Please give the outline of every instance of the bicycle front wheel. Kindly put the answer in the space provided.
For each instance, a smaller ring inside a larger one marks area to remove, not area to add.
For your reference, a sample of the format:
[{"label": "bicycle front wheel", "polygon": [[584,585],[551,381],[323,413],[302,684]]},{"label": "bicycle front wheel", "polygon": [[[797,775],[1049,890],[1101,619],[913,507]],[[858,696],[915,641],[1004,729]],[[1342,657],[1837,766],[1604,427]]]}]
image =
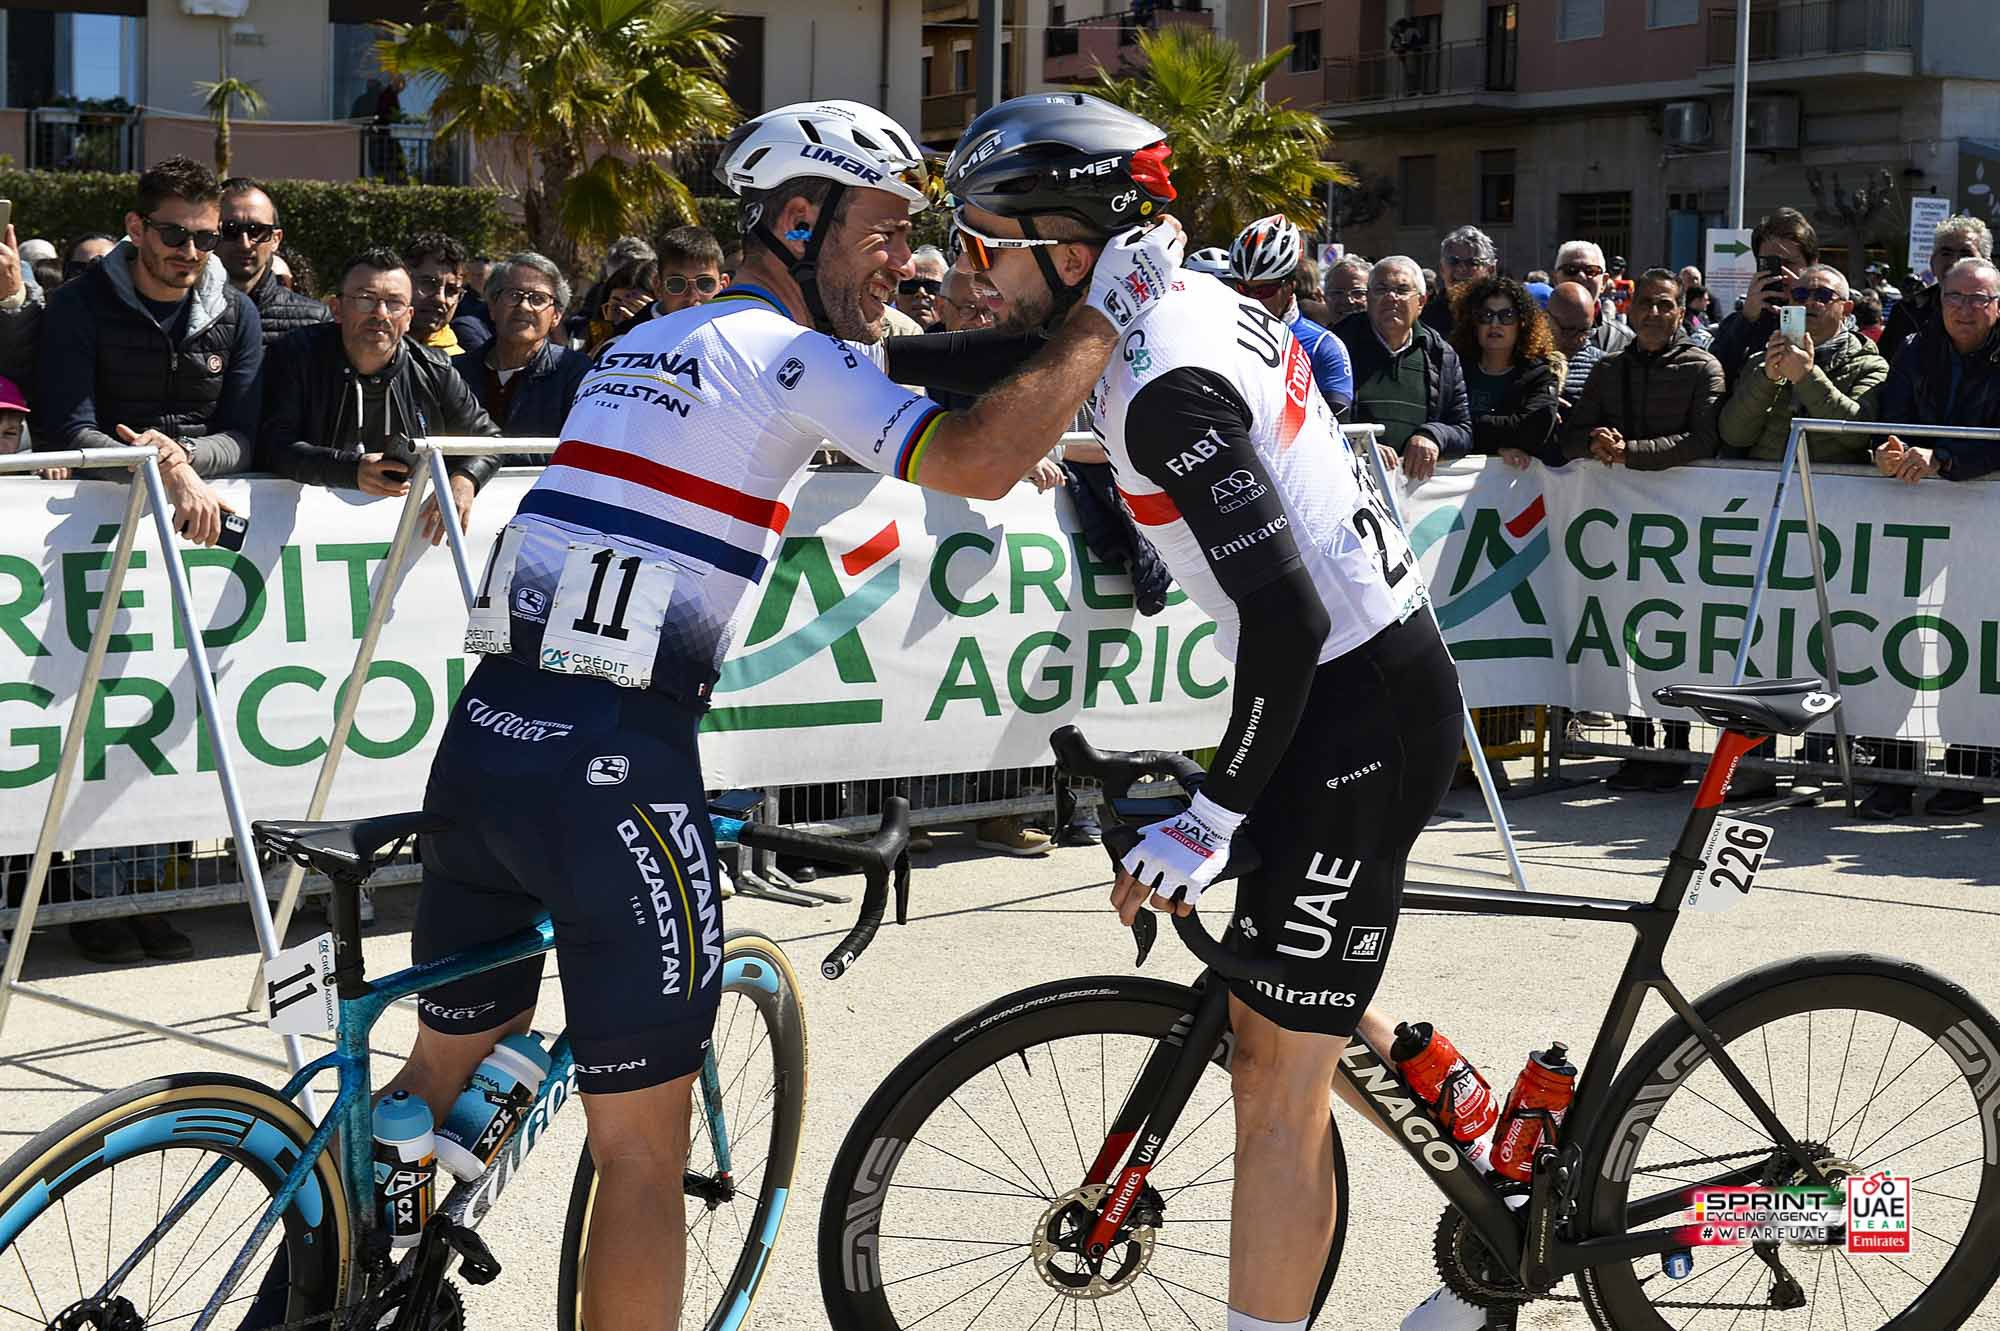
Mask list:
[{"label": "bicycle front wheel", "polygon": [[[2000,1025],[1958,985],[1911,963],[1864,955],[1818,955],[1787,960],[1730,980],[1695,1003],[1759,1097],[1834,1183],[1882,1172],[1910,1179],[1908,1251],[1870,1251],[1872,1235],[1852,1248],[1844,1227],[1822,1239],[1692,1248],[1692,1273],[1670,1280],[1659,1257],[1593,1268],[1578,1277],[1586,1308],[1605,1331],[1669,1331],[1706,1314],[1719,1325],[1750,1318],[1761,1331],[1805,1331],[1809,1326],[1948,1331],[1970,1318],[1995,1282],[2000,1237]],[[1583,1150],[1584,1212],[1595,1236],[1673,1226],[1691,1189],[1717,1186],[1792,1187],[1808,1182],[1798,1162],[1778,1147],[1685,1024],[1676,1020],[1654,1035],[1619,1076]]]},{"label": "bicycle front wheel", "polygon": [[[1220,1043],[1142,1191],[1133,1224],[1091,1280],[1076,1254],[1075,1207],[1093,1208],[1105,1185],[1085,1185],[1092,1164],[1149,1057],[1190,1015],[1195,995],[1184,987],[1131,977],[1094,977],[1023,990],[965,1017],[912,1052],[873,1095],[841,1145],[821,1207],[819,1237],[822,1294],[830,1324],[841,1331],[891,1331],[923,1325],[944,1331],[1053,1325],[1140,1331],[1220,1326],[1225,1314],[1235,1139],[1227,1039]],[[1339,1218],[1312,1306],[1316,1318],[1339,1260],[1347,1212],[1345,1160],[1329,1108]]]},{"label": "bicycle front wheel", "polygon": [[[724,944],[722,993],[710,1051],[718,1088],[719,1127],[710,1125],[700,1085],[695,1089],[685,1207],[687,1247],[680,1327],[736,1331],[755,1297],[779,1233],[797,1160],[807,1087],[806,1029],[796,977],[777,942],[748,930],[731,932]],[[585,1325],[583,1304],[590,1223],[598,1178],[587,1145],[577,1165],[565,1229],[559,1276],[558,1305],[561,1331],[577,1331]],[[718,1130],[729,1148],[731,1171],[722,1173],[715,1150]]]},{"label": "bicycle front wheel", "polygon": [[[0,1320],[7,1325],[115,1328],[190,1326],[217,1289],[313,1131],[297,1110],[260,1084],[222,1074],[188,1074],[147,1081],[104,1095],[49,1127],[0,1167]],[[324,1154],[227,1299],[218,1325],[274,1325],[326,1313],[340,1300],[349,1266],[348,1202],[332,1152]]]}]

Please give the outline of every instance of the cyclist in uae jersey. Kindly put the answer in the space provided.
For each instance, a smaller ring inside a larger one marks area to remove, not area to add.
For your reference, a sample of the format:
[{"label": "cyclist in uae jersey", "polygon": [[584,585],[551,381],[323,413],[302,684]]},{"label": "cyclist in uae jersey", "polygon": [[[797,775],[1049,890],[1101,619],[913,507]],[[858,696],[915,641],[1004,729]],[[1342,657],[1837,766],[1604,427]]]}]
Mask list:
[{"label": "cyclist in uae jersey", "polygon": [[[425,805],[451,825],[423,842],[424,879],[412,952],[419,962],[494,940],[547,913],[554,919],[566,1013],[598,1176],[583,1304],[589,1325],[637,1329],[677,1326],[684,1254],[681,1167],[688,1140],[690,1086],[702,1063],[718,994],[723,922],[695,736],[738,603],[766,571],[811,454],[826,440],[874,470],[974,498],[1003,495],[1067,428],[1126,324],[1134,327],[1177,266],[1182,239],[1174,222],[1088,247],[1065,246],[1064,262],[1092,279],[1078,290],[1081,307],[1021,371],[963,412],[949,412],[884,376],[876,330],[899,278],[910,272],[909,217],[927,203],[921,156],[906,132],[886,115],[850,102],[784,107],[744,125],[724,147],[719,173],[744,196],[746,256],[736,285],[714,301],[652,320],[627,333],[581,384],[558,449],[489,554],[468,625],[468,649],[485,657],[465,685],[434,761]],[[439,1118],[498,1036],[527,1028],[540,986],[540,957],[422,993],[418,1046],[392,1086],[421,1095]]]},{"label": "cyclist in uae jersey", "polygon": [[1282,215],[1271,215],[1249,224],[1237,237],[1230,248],[1228,282],[1241,294],[1260,302],[1267,310],[1283,319],[1306,351],[1314,380],[1336,416],[1344,419],[1353,400],[1354,386],[1349,356],[1338,336],[1301,313],[1292,282],[1304,249],[1298,227]]},{"label": "cyclist in uae jersey", "polygon": [[[1218,623],[1217,642],[1234,661],[1233,709],[1207,780],[1185,814],[1150,825],[1124,860],[1113,900],[1128,923],[1144,903],[1185,910],[1218,873],[1239,830],[1262,854],[1262,867],[1238,885],[1233,930],[1241,946],[1281,963],[1282,982],[1231,984],[1237,1142],[1228,1306],[1230,1331],[1304,1327],[1334,1227],[1329,1092],[1339,1055],[1371,998],[1392,943],[1408,851],[1449,784],[1459,747],[1460,700],[1455,669],[1430,617],[1411,555],[1315,386],[1308,355],[1277,315],[1202,273],[1183,271],[1142,325],[1128,331],[1110,364],[1089,403],[1125,502],[1190,597]],[[1035,96],[986,111],[966,132],[946,169],[968,258],[1007,304],[1007,326],[1027,335],[1060,306],[1032,258],[990,242],[1047,229],[1040,214],[1060,207],[1099,225],[1122,208],[1118,194],[1090,188],[1092,151]],[[966,390],[993,367],[962,353],[932,381]]]}]

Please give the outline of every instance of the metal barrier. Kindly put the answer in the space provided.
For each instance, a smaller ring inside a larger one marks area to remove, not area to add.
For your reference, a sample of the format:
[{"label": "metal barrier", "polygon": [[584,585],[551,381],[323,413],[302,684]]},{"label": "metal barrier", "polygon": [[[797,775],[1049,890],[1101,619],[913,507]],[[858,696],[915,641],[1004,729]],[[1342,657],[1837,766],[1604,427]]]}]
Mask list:
[{"label": "metal barrier", "polygon": [[[1731,682],[1738,685],[1746,678],[1754,629],[1768,584],[1787,499],[1796,470],[1808,542],[1820,637],[1824,645],[1829,680],[1838,682],[1840,673],[1832,624],[1809,448],[1801,446],[1807,433],[2000,441],[2000,429],[1924,425],[1911,423],[1795,418],[1790,424],[1785,453],[1779,464]],[[1688,749],[1665,749],[1579,738],[1584,730],[1624,727],[1625,718],[1584,719],[1564,714],[1551,728],[1551,765],[1559,773],[1563,758],[1573,756],[1643,757],[1647,760],[1700,769],[1706,763],[1709,750],[1694,744],[1694,730],[1710,736],[1712,729],[1692,721]],[[1856,740],[1848,733],[1844,710],[1835,711],[1829,761],[1809,757],[1782,759],[1757,751],[1739,760],[1740,769],[1838,781],[1849,811],[1855,807]],[[1867,769],[1870,784],[1968,790],[2000,796],[2000,773],[1990,777],[1929,771],[1932,746],[1945,740],[1887,739],[1878,743],[1915,746],[1919,751],[1914,770],[1870,764]],[[1819,798],[1820,790],[1770,800],[1765,807],[1780,807]],[[1843,474],[1878,475],[1870,466],[1842,465]],[[1810,756],[1818,746],[1807,736],[1801,752]]]},{"label": "metal barrier", "polygon": [[280,1059],[24,984],[20,978],[60,830],[61,821],[118,612],[142,513],[150,512],[161,549],[178,625],[185,638],[187,657],[234,841],[242,896],[247,899],[262,958],[275,956],[282,936],[271,918],[229,747],[225,744],[206,646],[194,612],[186,572],[165,494],[156,453],[150,449],[121,448],[19,454],[0,458],[0,475],[23,474],[60,467],[82,470],[127,469],[144,485],[133,484],[106,576],[99,612],[72,708],[0,980],[0,1030],[16,995],[159,1036],[294,1071],[304,1063],[299,1037],[283,1036],[285,1058]]}]

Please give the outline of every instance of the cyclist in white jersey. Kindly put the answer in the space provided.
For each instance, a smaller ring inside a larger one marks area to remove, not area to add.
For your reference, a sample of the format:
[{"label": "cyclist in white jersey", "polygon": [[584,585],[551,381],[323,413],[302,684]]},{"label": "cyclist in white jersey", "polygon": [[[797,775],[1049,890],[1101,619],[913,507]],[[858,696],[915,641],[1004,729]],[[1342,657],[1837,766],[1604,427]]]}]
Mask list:
[{"label": "cyclist in white jersey", "polygon": [[[682,1187],[692,1085],[705,1051],[719,992],[721,912],[695,738],[737,605],[768,567],[811,454],[827,440],[866,467],[956,494],[996,499],[1013,486],[1069,425],[1118,340],[1164,292],[1184,244],[1177,223],[1059,246],[1058,261],[1079,279],[1080,306],[1034,357],[966,410],[952,413],[884,376],[877,330],[899,279],[911,272],[910,217],[929,202],[916,144],[889,116],[851,102],[784,107],[747,123],[726,143],[717,172],[744,197],[745,258],[734,285],[716,300],[646,322],[621,339],[582,382],[550,464],[493,546],[468,626],[468,650],[485,655],[453,708],[424,803],[452,824],[422,844],[425,877],[412,950],[418,962],[494,940],[548,912],[554,919],[567,1018],[598,1176],[584,1294],[585,1322],[630,1331],[678,1326],[685,1253]],[[418,1045],[392,1087],[422,1095],[439,1119],[499,1036],[528,1028],[540,981],[540,957],[421,994]],[[1162,170],[1146,211],[1173,197]]]},{"label": "cyclist in white jersey", "polygon": [[[1460,743],[1457,673],[1429,615],[1410,552],[1315,385],[1309,356],[1279,318],[1205,274],[1183,270],[1144,321],[1126,332],[1088,404],[1124,502],[1189,596],[1218,623],[1217,643],[1234,661],[1233,711],[1204,785],[1185,814],[1150,825],[1124,860],[1112,901],[1128,925],[1144,905],[1185,912],[1222,869],[1238,829],[1261,853],[1262,867],[1239,884],[1232,930],[1240,946],[1282,965],[1283,982],[1231,983],[1237,1147],[1230,1240],[1229,1331],[1303,1327],[1334,1229],[1329,1097],[1337,1059],[1370,1002],[1393,938],[1408,851],[1449,784]],[[1062,309],[1060,289],[1033,244],[1054,212],[1104,229],[1133,205],[1120,191],[1094,188],[1093,144],[1064,97],[1021,97],[981,114],[955,149],[946,171],[966,260],[1004,297],[1015,332],[1037,330]],[[924,381],[967,392],[1006,362],[994,356],[955,355]]]}]

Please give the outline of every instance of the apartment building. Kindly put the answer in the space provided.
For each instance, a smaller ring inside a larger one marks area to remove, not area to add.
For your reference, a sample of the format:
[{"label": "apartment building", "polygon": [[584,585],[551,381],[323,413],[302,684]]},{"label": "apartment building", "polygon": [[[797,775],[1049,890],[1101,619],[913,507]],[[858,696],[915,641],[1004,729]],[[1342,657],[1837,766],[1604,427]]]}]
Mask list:
[{"label": "apartment building", "polygon": [[[227,71],[256,85],[270,104],[266,115],[234,122],[234,168],[246,174],[331,179],[376,175],[385,159],[361,126],[375,115],[383,83],[373,53],[377,20],[412,21],[426,8],[423,0],[8,0],[0,5],[0,151],[23,165],[122,170],[181,151],[205,160],[213,134],[193,85]],[[738,43],[725,80],[736,103],[750,113],[809,98],[841,97],[881,106],[908,123],[917,117],[921,0],[721,0],[730,34]],[[429,142],[429,90],[419,82],[401,92],[396,169],[434,183],[462,182],[480,176],[474,152]]]},{"label": "apartment building", "polygon": [[[1494,236],[1511,271],[1547,266],[1562,239],[1588,238],[1637,265],[1699,263],[1703,229],[1726,223],[1736,9],[1693,0],[1270,0],[1268,41],[1295,49],[1270,90],[1328,120],[1340,155],[1361,179],[1337,201],[1340,242],[1368,256],[1404,251],[1434,264],[1439,237],[1455,225],[1473,222]],[[1777,205],[1796,205],[1814,219],[1832,260],[1857,269],[1868,258],[1903,260],[1910,195],[1933,194],[1991,216],[2000,176],[2000,75],[1993,0],[1752,0],[1745,224]]]}]

